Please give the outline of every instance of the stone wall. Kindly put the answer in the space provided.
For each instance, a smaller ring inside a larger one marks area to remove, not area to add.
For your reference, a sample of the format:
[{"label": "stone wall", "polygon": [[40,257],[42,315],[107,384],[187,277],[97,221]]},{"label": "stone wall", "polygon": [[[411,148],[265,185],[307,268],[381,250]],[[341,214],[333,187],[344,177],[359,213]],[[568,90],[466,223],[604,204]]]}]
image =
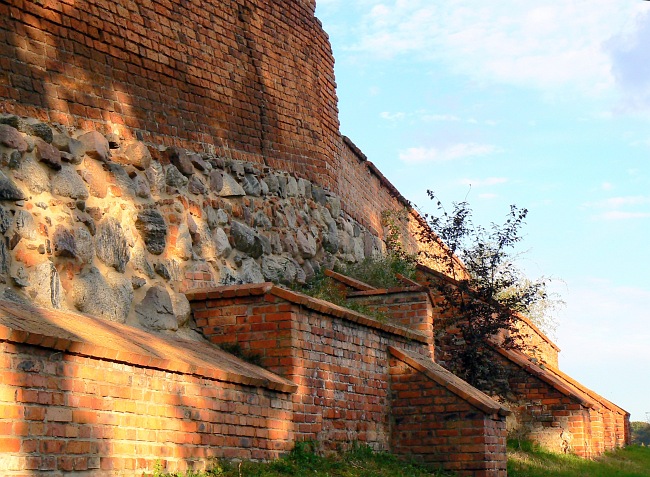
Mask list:
[{"label": "stone wall", "polygon": [[180,148],[157,147],[102,134],[68,129],[10,115],[0,116],[0,228],[6,240],[0,242],[0,279],[5,297],[57,308],[76,310],[112,320],[160,330],[175,330],[188,322],[189,308],[183,294],[186,290],[234,283],[279,282],[303,282],[324,264],[358,261],[383,249],[383,242],[342,211],[340,198],[318,185],[288,173],[209,154],[190,153]]}]

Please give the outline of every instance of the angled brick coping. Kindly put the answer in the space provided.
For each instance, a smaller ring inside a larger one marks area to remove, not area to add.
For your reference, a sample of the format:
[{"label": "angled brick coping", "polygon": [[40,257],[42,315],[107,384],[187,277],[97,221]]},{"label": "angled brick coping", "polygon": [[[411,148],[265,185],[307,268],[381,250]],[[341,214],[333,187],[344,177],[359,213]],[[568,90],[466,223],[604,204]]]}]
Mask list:
[{"label": "angled brick coping", "polygon": [[350,277],[334,271],[329,269],[325,269],[324,274],[329,277],[334,279],[354,289],[362,291],[375,290],[375,288],[368,284],[359,280]]},{"label": "angled brick coping", "polygon": [[596,410],[599,408],[597,400],[594,399],[587,393],[573,384],[562,378],[545,367],[540,366],[532,362],[529,357],[522,352],[517,350],[507,350],[498,345],[493,343],[493,348],[500,354],[529,373],[539,378],[561,393],[578,401],[582,406]]},{"label": "angled brick coping", "polygon": [[347,320],[365,326],[377,329],[409,339],[425,343],[429,342],[428,337],[422,333],[399,326],[379,321],[373,318],[340,306],[274,285],[273,283],[234,285],[219,287],[211,290],[187,293],[187,298],[192,302],[214,299],[234,298],[241,297],[271,295],[314,311]]},{"label": "angled brick coping", "polygon": [[298,386],[264,369],[245,362],[207,343],[166,337],[125,325],[78,314],[20,305],[12,302],[0,301],[0,341],[44,347],[78,355],[125,363],[146,368],[158,369],[182,374],[195,375],[214,380],[270,389],[282,392],[295,392]]},{"label": "angled brick coping", "polygon": [[506,416],[512,412],[492,399],[484,393],[473,387],[466,382],[444,368],[430,360],[425,359],[423,356],[401,349],[389,345],[389,352],[397,358],[428,377],[451,392],[472,405],[487,415],[495,415]]}]

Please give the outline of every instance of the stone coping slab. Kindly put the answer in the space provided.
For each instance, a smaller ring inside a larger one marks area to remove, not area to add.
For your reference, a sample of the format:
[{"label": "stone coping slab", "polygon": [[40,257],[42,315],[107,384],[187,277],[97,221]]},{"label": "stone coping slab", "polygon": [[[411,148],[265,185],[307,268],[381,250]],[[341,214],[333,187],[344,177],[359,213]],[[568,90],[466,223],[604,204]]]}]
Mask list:
[{"label": "stone coping slab", "polygon": [[295,392],[298,388],[295,384],[262,368],[248,363],[206,342],[178,339],[160,335],[126,325],[84,315],[23,305],[6,301],[0,301],[0,341],[51,348],[68,353],[183,374],[194,375],[214,380],[256,387],[262,387],[285,393]]},{"label": "stone coping slab", "polygon": [[511,411],[497,402],[481,391],[475,388],[468,383],[438,364],[422,356],[415,353],[391,346],[389,346],[389,352],[394,356],[423,374],[459,397],[472,405],[487,415],[493,415],[506,416],[512,413]]},{"label": "stone coping slab", "polygon": [[330,269],[325,269],[324,272],[325,275],[338,281],[350,287],[360,291],[364,291],[375,290],[376,288],[364,282],[334,271]]},{"label": "stone coping slab", "polygon": [[429,344],[430,340],[425,334],[400,326],[380,321],[371,317],[320,299],[315,298],[266,282],[267,283],[255,284],[232,285],[203,290],[187,293],[187,297],[190,302],[195,302],[213,299],[223,299],[250,296],[256,296],[271,295],[325,315],[333,316],[371,328],[377,329],[412,340]]}]

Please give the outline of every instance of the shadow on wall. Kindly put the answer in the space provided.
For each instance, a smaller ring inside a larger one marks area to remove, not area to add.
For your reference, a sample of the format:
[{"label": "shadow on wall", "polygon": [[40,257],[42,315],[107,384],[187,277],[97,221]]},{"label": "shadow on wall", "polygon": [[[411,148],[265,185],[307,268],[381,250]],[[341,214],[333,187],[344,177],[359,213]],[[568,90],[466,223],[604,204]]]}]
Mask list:
[{"label": "shadow on wall", "polygon": [[[333,77],[324,79],[319,70],[330,66],[320,58],[328,53],[316,45],[326,39],[313,14],[313,8],[295,0],[288,6],[279,6],[273,2],[259,5],[254,2],[115,2],[108,4],[92,1],[46,2],[18,2],[0,6],[0,13],[7,21],[0,29],[5,37],[0,52],[3,63],[0,90],[4,99],[0,112],[14,112],[77,128],[119,134],[130,140],[133,133],[145,141],[192,148],[202,145],[205,151],[259,163],[275,160],[272,167],[293,172],[311,171],[316,180],[315,170],[324,171],[324,123],[331,122],[327,136],[338,135]],[[311,158],[317,166],[295,157]],[[321,91],[324,82],[331,91]]]},{"label": "shadow on wall", "polygon": [[[0,342],[0,371],[3,377],[0,387],[0,436],[2,468],[29,476],[51,471],[67,472],[96,470],[140,473],[152,470],[158,460],[170,471],[205,469],[212,458],[271,459],[291,449],[294,441],[290,394],[262,388],[213,380],[198,373],[173,371],[174,365],[166,369],[159,364],[174,359],[174,342],[158,338],[148,339],[146,333],[128,333],[122,325],[57,312],[36,310],[11,304],[3,307],[3,323],[7,324],[7,306],[14,310],[8,321],[26,319],[26,329],[35,324],[52,336],[13,331],[9,338],[25,343]],[[220,351],[214,350],[229,366],[255,370]],[[49,346],[69,347],[70,352],[53,349]],[[114,359],[97,358],[112,352]],[[83,328],[74,324],[75,318],[81,320]],[[86,356],[87,349],[99,356]],[[102,343],[110,344],[112,348],[101,348]],[[40,342],[42,346],[26,344]]]}]

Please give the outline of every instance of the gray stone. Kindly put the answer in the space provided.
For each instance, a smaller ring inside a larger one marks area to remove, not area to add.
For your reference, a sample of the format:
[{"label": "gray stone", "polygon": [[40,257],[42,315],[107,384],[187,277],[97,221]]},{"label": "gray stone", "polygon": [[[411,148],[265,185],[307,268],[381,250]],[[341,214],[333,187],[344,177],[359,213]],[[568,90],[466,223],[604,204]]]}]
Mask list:
[{"label": "gray stone", "polygon": [[312,261],[305,261],[302,266],[302,268],[304,275],[304,281],[307,282],[311,281],[315,276],[316,275],[316,271],[313,266],[311,262]]},{"label": "gray stone", "polygon": [[123,273],[130,258],[130,253],[128,244],[123,230],[119,222],[114,217],[108,217],[99,224],[95,238],[96,252],[99,259],[105,264],[114,268],[118,271]]},{"label": "gray stone", "polygon": [[17,234],[22,238],[28,240],[34,240],[38,237],[38,232],[36,224],[32,215],[30,212],[24,209],[20,209],[16,211],[15,218],[15,229]]},{"label": "gray stone", "polygon": [[53,139],[53,132],[49,125],[32,118],[28,118],[25,122],[25,132],[31,135],[39,138],[48,143],[52,143]]},{"label": "gray stone", "polygon": [[51,188],[52,194],[75,199],[81,199],[85,200],[89,197],[89,193],[84,182],[74,168],[74,167],[66,165],[60,169],[57,173],[53,175],[51,182]]},{"label": "gray stone", "polygon": [[189,158],[193,166],[197,169],[202,172],[208,172],[213,169],[212,168],[209,163],[208,163],[202,159],[200,155],[196,154],[191,154],[190,153]]},{"label": "gray stone", "polygon": [[139,174],[134,177],[133,182],[135,190],[136,196],[142,198],[147,199],[151,197],[151,187],[149,183],[146,178]]},{"label": "gray stone", "polygon": [[181,223],[178,227],[175,246],[174,245],[176,255],[184,260],[189,260],[192,256],[192,245],[193,247],[192,239],[189,229],[186,223]]},{"label": "gray stone", "polygon": [[183,187],[187,185],[190,180],[185,176],[172,164],[169,164],[166,169],[165,180],[166,184],[172,187],[179,188]]},{"label": "gray stone", "polygon": [[284,175],[276,175],[278,182],[278,195],[281,197],[286,197],[287,179],[288,178]]},{"label": "gray stone", "polygon": [[245,168],[243,163],[238,161],[231,161],[228,167],[231,173],[239,177],[243,177],[245,173]]},{"label": "gray stone", "polygon": [[296,236],[296,240],[300,253],[303,258],[311,258],[315,256],[317,251],[317,246],[315,238],[309,233],[305,234],[302,230],[298,230]]},{"label": "gray stone", "polygon": [[331,214],[333,218],[338,218],[341,212],[341,205],[340,198],[333,196],[328,196],[327,199],[327,207],[330,211]]},{"label": "gray stone", "polygon": [[147,280],[144,278],[137,276],[133,276],[131,280],[132,286],[134,290],[142,288],[143,286],[147,284]]},{"label": "gray stone", "polygon": [[76,245],[76,256],[84,263],[90,263],[93,261],[95,254],[94,242],[92,236],[87,227],[83,225],[78,225],[74,227],[73,232]]},{"label": "gray stone", "polygon": [[147,259],[147,254],[144,248],[140,244],[136,244],[131,251],[131,258],[130,262],[134,270],[144,274],[151,279],[155,278],[156,274],[154,268],[151,264]]},{"label": "gray stone", "polygon": [[6,244],[6,240],[2,239],[0,242],[0,274],[4,275],[6,276],[9,272],[11,265],[11,256]]},{"label": "gray stone", "polygon": [[226,211],[222,209],[218,209],[217,212],[217,224],[220,225],[224,225],[228,224],[230,220],[228,215]]},{"label": "gray stone", "polygon": [[162,260],[153,266],[156,273],[167,280],[174,282],[178,282],[182,281],[183,277],[182,269],[177,261],[173,259]]},{"label": "gray stone", "polygon": [[268,188],[268,192],[270,193],[277,194],[279,193],[279,183],[278,179],[275,175],[271,174],[264,178],[264,182],[265,182]]},{"label": "gray stone", "polygon": [[45,168],[30,157],[26,156],[15,173],[15,177],[23,182],[32,193],[39,194],[43,192],[51,190],[50,178]]},{"label": "gray stone", "polygon": [[154,193],[159,193],[164,189],[166,181],[166,175],[164,170],[161,164],[156,161],[152,161],[149,167],[145,172],[145,174]]},{"label": "gray stone", "polygon": [[242,261],[241,270],[240,268],[239,277],[242,283],[261,283],[265,282],[265,279],[259,264],[255,260],[251,258],[247,258]]},{"label": "gray stone", "polygon": [[298,195],[299,191],[298,190],[298,185],[296,180],[294,177],[290,176],[287,181],[287,183],[285,195],[289,197],[293,197]]},{"label": "gray stone", "polygon": [[21,153],[27,151],[28,146],[27,143],[19,131],[13,127],[5,124],[0,124],[0,145],[17,150]]},{"label": "gray stone", "polygon": [[249,227],[239,222],[233,222],[231,228],[231,235],[233,238],[234,244],[237,249],[250,255],[254,258],[259,258],[264,252],[262,241],[258,233]]},{"label": "gray stone", "polygon": [[259,197],[261,194],[261,184],[255,176],[251,174],[246,174],[242,180],[242,184],[243,188],[247,195]]},{"label": "gray stone", "polygon": [[206,214],[207,219],[207,223],[210,229],[215,229],[218,225],[217,213],[215,209],[211,207],[207,207]]},{"label": "gray stone", "polygon": [[119,135],[114,133],[109,133],[105,135],[105,136],[108,142],[110,150],[111,149],[116,149],[120,148],[121,141]]},{"label": "gray stone", "polygon": [[83,168],[81,170],[81,177],[89,186],[91,195],[98,198],[106,198],[108,191],[109,175],[100,164],[95,161],[90,159],[85,159]]},{"label": "gray stone", "polygon": [[76,244],[74,235],[66,228],[60,225],[58,225],[52,237],[55,255],[64,257],[75,258],[77,254]]},{"label": "gray stone", "polygon": [[209,186],[212,191],[218,193],[222,190],[223,186],[223,171],[217,170],[213,170],[209,175]]},{"label": "gray stone", "polygon": [[224,172],[223,177],[223,186],[219,193],[219,196],[224,197],[230,197],[245,196],[246,193],[242,186],[230,175]]},{"label": "gray stone", "polygon": [[151,253],[155,255],[161,255],[165,249],[167,238],[167,226],[163,217],[156,209],[149,209],[140,212],[137,217],[135,224],[145,244],[146,249]]},{"label": "gray stone", "polygon": [[281,256],[265,256],[262,261],[262,272],[265,279],[272,282],[277,283],[290,284],[295,283],[300,267],[293,259]]},{"label": "gray stone", "polygon": [[162,330],[178,330],[178,325],[177,320],[174,314],[173,305],[169,293],[166,289],[159,286],[152,286],[147,292],[144,299],[135,306],[135,313],[140,323],[147,328],[159,331]]},{"label": "gray stone", "polygon": [[119,164],[113,163],[109,163],[105,166],[108,171],[113,177],[116,185],[120,191],[123,196],[132,197],[136,195],[135,185],[133,181],[129,175],[124,168]]},{"label": "gray stone", "polygon": [[288,232],[285,232],[282,239],[283,250],[288,253],[295,257],[300,255],[296,242],[292,234]]},{"label": "gray stone", "polygon": [[218,228],[214,234],[213,240],[216,252],[218,256],[223,257],[228,257],[232,251],[232,248],[229,242],[229,240],[226,234],[222,228]]},{"label": "gray stone", "polygon": [[178,148],[171,147],[166,150],[167,156],[169,160],[178,170],[182,174],[187,177],[192,176],[195,172],[194,168],[188,154],[185,150]]},{"label": "gray stone", "polygon": [[15,285],[21,288],[24,288],[30,286],[29,276],[25,270],[23,266],[19,266],[14,273],[10,275]]},{"label": "gray stone", "polygon": [[259,211],[255,214],[254,218],[253,223],[255,227],[258,227],[263,229],[266,230],[270,229],[272,226],[271,220],[269,219],[263,211]]},{"label": "gray stone", "polygon": [[50,144],[39,138],[35,139],[36,151],[36,156],[37,160],[45,164],[49,167],[54,170],[60,170],[62,166],[61,163],[61,152]]},{"label": "gray stone", "polygon": [[269,188],[265,181],[263,180],[259,180],[261,191],[261,195],[264,196],[268,195],[269,193]]},{"label": "gray stone", "polygon": [[2,162],[4,165],[5,161],[9,168],[14,170],[19,168],[23,158],[23,154],[16,150],[13,150],[8,156],[8,160],[6,152],[2,154]]},{"label": "gray stone", "polygon": [[171,292],[170,295],[171,301],[172,301],[173,313],[177,321],[178,327],[181,327],[188,323],[192,315],[191,307],[188,299],[184,294],[180,293]]},{"label": "gray stone", "polygon": [[312,189],[312,197],[314,201],[321,205],[325,205],[327,202],[327,194],[325,190],[317,186],[313,186]]},{"label": "gray stone", "polygon": [[300,179],[299,178],[298,183],[299,194],[309,199],[313,196],[311,191],[312,187],[312,183],[304,179]]},{"label": "gray stone", "polygon": [[191,177],[189,181],[188,188],[188,192],[193,194],[200,195],[204,195],[207,191],[206,187],[203,183],[201,179],[195,175]]},{"label": "gray stone", "polygon": [[45,261],[32,268],[29,272],[29,284],[25,290],[27,294],[35,304],[48,307],[61,308],[62,290],[59,273],[53,263],[49,261]]},{"label": "gray stone", "polygon": [[328,252],[333,254],[337,252],[339,248],[339,235],[336,223],[330,216],[326,222],[327,228],[323,231],[322,236],[322,245],[324,249]]},{"label": "gray stone", "polygon": [[13,180],[8,177],[0,170],[0,200],[5,201],[19,201],[27,199],[22,192],[13,181]]},{"label": "gray stone", "polygon": [[4,124],[9,125],[18,130],[24,127],[25,123],[23,119],[18,116],[11,114],[0,114],[0,124]]},{"label": "gray stone", "polygon": [[235,271],[233,271],[230,267],[226,266],[221,269],[220,277],[219,282],[220,285],[232,285],[241,284],[242,282]]},{"label": "gray stone", "polygon": [[110,270],[106,274],[102,274],[96,267],[88,267],[81,272],[73,283],[71,295],[76,308],[82,312],[95,316],[117,322],[124,323],[130,310],[133,299],[133,289],[130,278]]},{"label": "gray stone", "polygon": [[152,159],[150,151],[144,143],[140,141],[133,141],[121,147],[119,151],[114,154],[112,160],[121,164],[133,166],[141,170],[145,170],[150,167]]},{"label": "gray stone", "polygon": [[88,156],[103,162],[107,162],[110,157],[110,149],[108,141],[102,134],[97,131],[91,131],[80,136],[78,139],[83,145]]},{"label": "gray stone", "polygon": [[[65,134],[56,133],[53,137],[52,145],[62,152],[62,159],[66,160],[74,164],[79,164],[81,163],[86,152],[85,148],[82,142],[72,138]],[[63,153],[66,153],[70,155],[69,157],[64,157]]]},{"label": "gray stone", "polygon": [[10,211],[0,205],[0,233],[5,234],[10,228],[14,224],[14,220],[13,216]]}]

